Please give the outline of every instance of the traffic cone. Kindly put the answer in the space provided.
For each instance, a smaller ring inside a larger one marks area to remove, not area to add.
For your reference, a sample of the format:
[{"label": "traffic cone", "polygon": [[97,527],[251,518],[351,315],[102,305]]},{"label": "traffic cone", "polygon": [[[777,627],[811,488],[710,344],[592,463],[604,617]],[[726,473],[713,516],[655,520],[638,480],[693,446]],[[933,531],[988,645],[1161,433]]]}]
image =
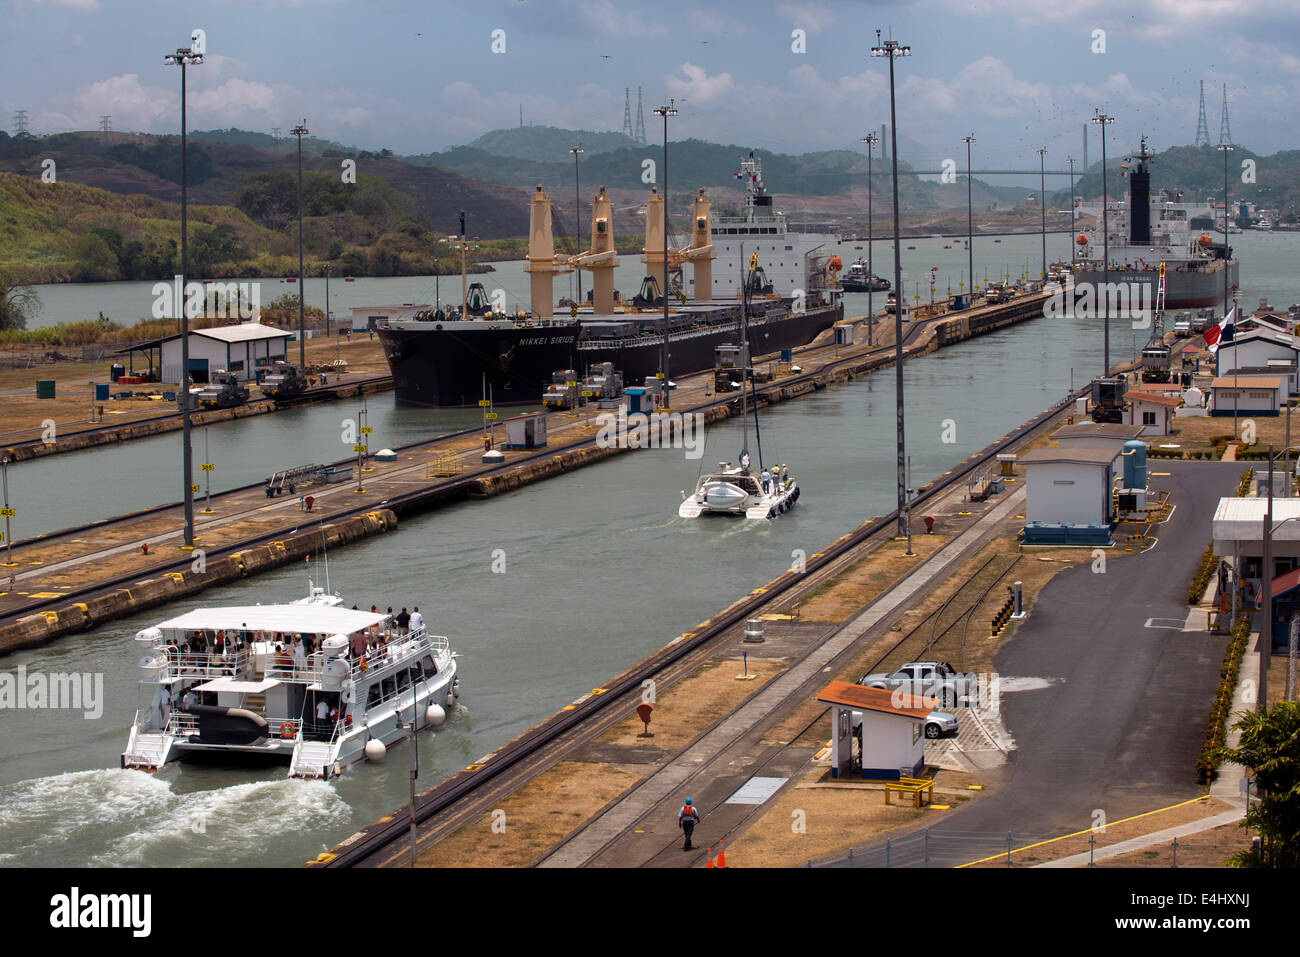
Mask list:
[{"label": "traffic cone", "polygon": [[718,868],[724,868],[726,867],[724,846],[722,840],[719,843],[719,849],[716,860],[715,867]]},{"label": "traffic cone", "polygon": [[712,857],[712,851],[711,846],[706,852],[706,859],[705,868],[710,869],[714,867],[714,863]]}]

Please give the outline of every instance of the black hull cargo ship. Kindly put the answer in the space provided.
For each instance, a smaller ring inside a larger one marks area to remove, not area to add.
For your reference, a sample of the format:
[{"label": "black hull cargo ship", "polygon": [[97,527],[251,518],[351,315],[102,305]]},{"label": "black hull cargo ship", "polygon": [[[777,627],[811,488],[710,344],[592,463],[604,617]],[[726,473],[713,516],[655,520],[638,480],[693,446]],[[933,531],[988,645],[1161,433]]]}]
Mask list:
[{"label": "black hull cargo ship", "polygon": [[[450,316],[426,306],[413,307],[375,324],[393,377],[398,405],[457,408],[476,405],[489,387],[493,401],[505,405],[538,404],[557,370],[584,370],[608,361],[630,386],[663,372],[664,317],[662,288],[669,290],[669,375],[681,376],[713,368],[716,346],[741,343],[741,285],[748,282],[751,355],[755,357],[805,345],[844,316],[832,266],[840,236],[796,229],[772,205],[757,158],[751,153],[735,175],[744,182],[746,200],[739,216],[712,218],[707,190],[700,189],[693,202],[690,244],[666,249],[664,203],[653,187],[646,205],[645,279],[640,295],[617,305],[612,283],[617,255],[613,245],[613,208],[603,186],[592,202],[591,249],[568,257],[556,254],[552,238],[550,200],[539,184],[531,204],[528,265],[531,311],[511,316],[491,311],[485,295],[469,298]],[[575,269],[592,274],[592,298],[581,307],[570,303],[570,316],[553,318],[553,277]],[[688,294],[684,269],[689,265],[691,280]]]},{"label": "black hull cargo ship", "polygon": [[[612,362],[628,384],[638,384],[662,370],[662,313],[648,312],[588,319],[540,321],[496,320],[435,321],[416,318],[394,320],[376,327],[394,378],[395,395],[398,405],[433,407],[476,407],[486,383],[497,405],[539,404],[555,369],[585,370],[594,363]],[[687,303],[670,313],[669,366],[673,377],[712,369],[717,345],[740,342],[740,303]],[[756,356],[805,345],[844,316],[842,305],[823,304],[796,313],[790,299],[750,303],[751,352]]]}]

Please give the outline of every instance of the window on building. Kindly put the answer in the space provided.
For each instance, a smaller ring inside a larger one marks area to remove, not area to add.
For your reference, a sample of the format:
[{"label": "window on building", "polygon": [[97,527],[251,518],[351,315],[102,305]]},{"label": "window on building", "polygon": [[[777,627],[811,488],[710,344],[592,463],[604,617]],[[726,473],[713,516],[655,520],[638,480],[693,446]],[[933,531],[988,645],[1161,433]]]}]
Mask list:
[{"label": "window on building", "polygon": [[1142,425],[1157,425],[1156,413],[1151,411],[1146,411],[1142,413],[1143,417]]}]

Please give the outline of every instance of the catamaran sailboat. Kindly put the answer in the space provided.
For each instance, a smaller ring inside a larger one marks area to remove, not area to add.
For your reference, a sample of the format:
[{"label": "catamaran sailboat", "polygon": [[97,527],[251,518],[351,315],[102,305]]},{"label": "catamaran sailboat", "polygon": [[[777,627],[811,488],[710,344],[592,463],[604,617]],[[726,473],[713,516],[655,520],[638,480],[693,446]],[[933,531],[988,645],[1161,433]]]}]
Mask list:
[{"label": "catamaran sailboat", "polygon": [[[741,515],[753,519],[773,518],[793,507],[799,496],[799,488],[785,463],[769,468],[760,466],[758,475],[750,469],[745,388],[747,380],[752,396],[753,380],[747,332],[747,320],[742,325],[741,367],[742,417],[745,442],[735,467],[728,462],[720,463],[718,470],[701,476],[693,494],[682,493],[683,500],[679,508],[679,517],[695,518],[705,514]],[[742,284],[745,298],[742,312],[746,320],[748,315],[747,296],[758,279],[757,260],[755,255],[750,262],[750,276]],[[757,447],[762,461],[761,436],[759,432],[756,400],[754,396],[753,407]]]},{"label": "catamaran sailboat", "polygon": [[388,745],[411,729],[441,725],[460,692],[455,659],[446,637],[428,634],[423,627],[402,630],[389,615],[344,608],[342,598],[311,587],[308,598],[289,604],[197,609],[137,633],[135,641],[142,647],[140,696],[149,703],[137,710],[121,766],[154,771],[169,762],[200,754],[261,756],[288,763],[290,777],[327,779],[362,759],[381,760]]}]

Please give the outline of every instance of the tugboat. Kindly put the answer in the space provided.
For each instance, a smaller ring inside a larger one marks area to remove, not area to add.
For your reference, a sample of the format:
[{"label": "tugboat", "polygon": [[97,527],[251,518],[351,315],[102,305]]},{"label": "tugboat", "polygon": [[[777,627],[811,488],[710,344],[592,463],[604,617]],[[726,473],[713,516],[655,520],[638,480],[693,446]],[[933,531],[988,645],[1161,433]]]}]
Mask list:
[{"label": "tugboat", "polygon": [[198,406],[204,408],[233,408],[244,404],[249,398],[249,390],[240,383],[232,373],[220,369],[213,374],[209,383],[196,391],[194,395]]},{"label": "tugboat", "polygon": [[850,265],[848,269],[840,279],[840,287],[843,292],[874,292],[887,291],[891,288],[889,281],[878,276],[873,276],[869,273],[867,264],[863,259],[859,259]]},{"label": "tugboat", "polygon": [[285,362],[277,361],[261,381],[261,389],[266,396],[277,399],[285,399],[295,397],[305,391],[308,385],[306,377],[300,373],[296,367]]},{"label": "tugboat", "polygon": [[155,771],[171,761],[204,755],[226,759],[241,756],[287,763],[290,777],[328,779],[363,759],[381,760],[388,745],[404,736],[412,725],[419,729],[441,725],[459,693],[456,662],[446,637],[429,635],[423,627],[401,630],[391,616],[345,608],[341,598],[309,584],[309,597],[290,604],[197,609],[138,632],[135,641],[142,651],[139,705],[121,761],[122,767]]}]

